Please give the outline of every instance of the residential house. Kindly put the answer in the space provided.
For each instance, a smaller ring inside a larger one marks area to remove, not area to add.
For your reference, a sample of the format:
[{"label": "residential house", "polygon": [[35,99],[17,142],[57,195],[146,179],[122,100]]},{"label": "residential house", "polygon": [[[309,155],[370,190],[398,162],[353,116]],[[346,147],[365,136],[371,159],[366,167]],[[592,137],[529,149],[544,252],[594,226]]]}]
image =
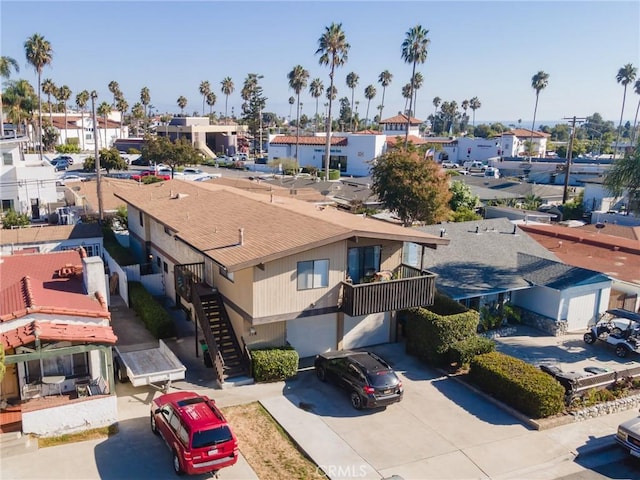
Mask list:
[{"label": "residential house", "polygon": [[612,280],[609,308],[622,308],[632,311],[640,311],[640,227],[628,227],[612,224],[598,224],[598,228],[593,224],[575,228],[571,228],[558,225],[521,225],[522,230],[568,265],[591,269],[608,275]]},{"label": "residential house", "polygon": [[640,198],[634,199],[630,197],[629,192],[626,188],[620,197],[615,196],[605,187],[604,182],[605,178],[602,176],[580,180],[584,187],[583,208],[588,212],[592,212],[592,223],[606,222],[620,224],[630,226],[640,226],[640,216],[633,214],[640,210]]},{"label": "residential house", "polygon": [[51,120],[58,135],[57,145],[63,145],[73,143],[77,144],[82,151],[94,151],[97,139],[99,149],[110,148],[114,145],[115,140],[121,138],[128,138],[128,126],[124,125],[121,120],[121,113],[114,110],[109,113],[106,118],[101,115],[96,115],[97,128],[96,130],[91,113],[67,113],[66,118],[64,113],[58,113],[52,114]]},{"label": "residential house", "polygon": [[151,260],[156,272],[163,272],[168,297],[198,321],[221,380],[226,364],[218,335],[208,324],[226,316],[232,336],[228,343],[237,343],[243,355],[243,343],[249,348],[292,345],[303,358],[334,349],[355,348],[392,341],[395,337],[395,311],[408,307],[431,304],[435,288],[435,277],[426,270],[403,265],[401,261],[403,242],[411,242],[433,248],[447,244],[448,240],[414,230],[291,198],[257,194],[209,182],[182,182],[173,180],[115,194],[127,203],[131,248],[141,261]]},{"label": "residential house", "polygon": [[589,269],[564,264],[548,250],[540,245],[505,217],[475,222],[450,223],[421,227],[417,229],[430,234],[439,234],[441,238],[450,240],[449,245],[438,249],[436,254],[432,250],[411,246],[405,249],[405,263],[415,266],[428,265],[429,270],[437,274],[437,287],[439,291],[479,312],[483,306],[491,307],[509,303],[522,309],[524,320],[544,331],[556,335],[571,331],[582,330],[600,314],[607,309],[612,280],[606,275]]},{"label": "residential house", "polygon": [[22,253],[46,253],[55,251],[74,250],[84,248],[88,256],[102,256],[103,246],[103,237],[101,226],[96,223],[80,223],[72,225],[45,225],[3,230],[0,237],[0,256]]},{"label": "residential house", "polygon": [[41,160],[36,156],[25,157],[21,149],[29,139],[25,137],[0,139],[0,151],[2,155],[2,163],[0,167],[0,194],[3,213],[10,209],[19,213],[26,214],[33,220],[42,220],[46,217],[50,205],[57,202],[56,182],[53,167],[45,160]]},{"label": "residential house", "polygon": [[[99,256],[87,257],[84,250],[4,256],[0,257],[0,341],[5,351],[6,372],[1,385],[0,398],[10,404],[22,403],[22,430],[26,433],[49,435],[107,425],[117,421],[117,403],[112,389],[113,377],[111,346],[117,341],[111,327],[106,298],[106,286],[103,262]],[[42,402],[39,397],[58,396],[56,402]]]},{"label": "residential house", "polygon": [[538,131],[533,131],[529,129],[517,128],[502,133],[499,139],[500,144],[499,148],[503,157],[515,157],[530,156],[525,147],[528,141],[532,143],[531,148],[532,148],[531,157],[546,157],[547,143],[550,134]]},{"label": "residential house", "polygon": [[427,142],[436,145],[440,145],[439,151],[434,155],[437,162],[448,161],[456,163],[462,166],[466,161],[475,161],[488,162],[489,159],[495,159],[502,154],[499,138],[481,138],[469,137],[449,138],[435,137],[426,139]]}]

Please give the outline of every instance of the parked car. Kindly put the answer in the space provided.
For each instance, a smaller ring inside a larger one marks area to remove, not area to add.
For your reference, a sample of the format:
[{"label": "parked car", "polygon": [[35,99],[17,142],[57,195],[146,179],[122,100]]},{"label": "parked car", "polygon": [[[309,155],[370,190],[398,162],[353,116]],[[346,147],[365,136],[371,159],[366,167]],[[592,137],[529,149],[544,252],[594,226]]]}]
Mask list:
[{"label": "parked car", "polygon": [[68,161],[68,160],[61,158],[57,158],[50,161],[51,165],[55,168],[55,171],[63,171],[68,169],[70,165]]},{"label": "parked car", "polygon": [[203,175],[207,175],[205,174],[207,173],[200,169],[191,167],[187,167],[183,169],[182,174],[187,175],[197,175],[195,176]]},{"label": "parked car", "polygon": [[616,355],[621,358],[626,357],[628,353],[633,352],[640,353],[640,314],[620,309],[612,309],[606,311],[598,322],[590,328],[588,332],[584,334],[583,339],[585,343],[592,344],[599,340],[612,346],[615,350]]},{"label": "parked car", "polygon": [[141,156],[136,159],[130,162],[130,165],[137,166],[148,166],[150,165],[149,161],[144,158],[144,157]]},{"label": "parked car", "polygon": [[136,181],[140,181],[144,178],[150,176],[155,176],[163,180],[170,180],[172,176],[168,174],[158,173],[152,170],[147,170],[145,171],[144,171],[139,174],[135,174],[131,175],[131,179]]},{"label": "parked car", "polygon": [[329,352],[317,356],[314,364],[317,377],[321,382],[330,381],[345,389],[349,392],[351,403],[354,409],[371,408],[389,405],[402,400],[403,394],[403,388],[402,383],[391,367],[378,356],[371,352],[346,350]]},{"label": "parked car", "polygon": [[443,168],[448,169],[454,168],[458,168],[460,167],[459,164],[453,162],[447,161],[443,161],[441,165]]},{"label": "parked car", "polygon": [[222,413],[215,404],[214,400],[193,392],[180,391],[159,396],[151,403],[150,422],[153,433],[161,436],[172,453],[175,474],[197,474],[214,473],[221,469],[236,464],[239,455],[237,439]]},{"label": "parked car", "polygon": [[640,417],[626,421],[622,423],[618,426],[616,437],[616,442],[626,449],[629,453],[631,455],[635,457],[640,457]]},{"label": "parked car", "polygon": [[62,155],[57,157],[53,160],[66,160],[68,164],[69,165],[73,165],[74,162],[73,157],[72,157],[68,155]]}]

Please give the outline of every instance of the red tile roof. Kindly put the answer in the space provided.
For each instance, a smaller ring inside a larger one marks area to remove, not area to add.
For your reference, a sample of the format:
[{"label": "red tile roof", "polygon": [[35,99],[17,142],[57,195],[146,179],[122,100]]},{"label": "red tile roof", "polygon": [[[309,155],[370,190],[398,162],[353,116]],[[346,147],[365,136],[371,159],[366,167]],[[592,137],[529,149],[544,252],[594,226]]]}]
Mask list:
[{"label": "red tile roof", "polygon": [[[388,135],[386,141],[386,142],[389,147],[393,147],[397,144],[399,139],[400,143],[404,143],[405,139],[404,133],[399,135],[395,136]],[[414,135],[409,135],[408,137],[409,141],[416,145],[423,145],[428,143],[432,143],[434,142],[429,142],[421,138]]]},{"label": "red tile roof", "polygon": [[[407,124],[407,116],[403,114],[400,114],[393,117],[388,118],[379,122],[381,124]],[[423,121],[414,117],[411,117],[410,122],[411,125],[419,125],[423,123]]]},{"label": "red tile roof", "polygon": [[[79,115],[67,115],[67,130],[79,130],[78,124],[83,118]],[[57,117],[52,117],[52,122],[54,127],[60,130],[65,130],[65,120],[64,116]],[[121,123],[107,118],[106,128],[111,129],[116,129],[121,127]],[[99,128],[105,128],[105,124],[104,117],[97,115],[96,119]],[[90,119],[90,114],[85,114],[85,123],[89,117]],[[48,117],[46,119],[48,122]]]},{"label": "red tile roof", "polygon": [[536,138],[543,138],[550,137],[550,134],[545,133],[537,131],[533,131],[529,129],[516,128],[502,133],[502,136],[511,135],[524,138],[532,136]]},{"label": "red tile roof", "polygon": [[[326,137],[322,136],[299,136],[299,145],[326,145]],[[285,136],[283,135],[274,137],[269,144],[276,145],[296,144],[296,136]],[[345,146],[348,144],[347,137],[340,137],[332,136],[330,145],[341,146]]]},{"label": "red tile roof", "polygon": [[79,251],[64,251],[42,254],[28,254],[4,256],[0,259],[0,322],[22,317],[28,314],[37,313],[77,316],[95,318],[111,318],[104,298],[93,298],[86,294],[82,276],[75,275],[67,277],[60,276],[57,271],[66,266],[81,266],[82,262]]},{"label": "red tile roof", "polygon": [[110,326],[73,324],[48,322],[42,321],[33,321],[28,324],[0,334],[0,341],[6,350],[33,343],[38,338],[45,341],[61,341],[95,343],[104,344],[116,344],[117,338]]}]

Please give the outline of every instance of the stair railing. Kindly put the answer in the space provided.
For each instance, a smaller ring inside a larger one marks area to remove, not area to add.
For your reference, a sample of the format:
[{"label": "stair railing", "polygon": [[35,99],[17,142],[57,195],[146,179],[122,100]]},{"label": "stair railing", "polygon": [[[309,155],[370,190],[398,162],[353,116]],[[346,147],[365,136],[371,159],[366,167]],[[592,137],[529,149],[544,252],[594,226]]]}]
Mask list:
[{"label": "stair railing", "polygon": [[204,336],[208,348],[208,352],[204,352],[205,355],[209,353],[215,370],[217,380],[222,384],[224,381],[224,361],[220,352],[218,346],[212,333],[199,295],[195,290],[192,296],[192,303],[194,307],[196,316]]}]

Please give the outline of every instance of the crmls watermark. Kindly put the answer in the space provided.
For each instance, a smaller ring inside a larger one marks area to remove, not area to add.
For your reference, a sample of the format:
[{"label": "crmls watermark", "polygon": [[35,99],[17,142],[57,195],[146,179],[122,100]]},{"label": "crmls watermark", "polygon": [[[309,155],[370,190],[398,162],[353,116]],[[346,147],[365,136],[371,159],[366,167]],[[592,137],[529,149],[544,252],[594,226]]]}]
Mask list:
[{"label": "crmls watermark", "polygon": [[316,469],[316,473],[324,472],[327,476],[335,478],[356,478],[365,477],[367,473],[366,465],[362,464],[360,465],[319,465]]}]

